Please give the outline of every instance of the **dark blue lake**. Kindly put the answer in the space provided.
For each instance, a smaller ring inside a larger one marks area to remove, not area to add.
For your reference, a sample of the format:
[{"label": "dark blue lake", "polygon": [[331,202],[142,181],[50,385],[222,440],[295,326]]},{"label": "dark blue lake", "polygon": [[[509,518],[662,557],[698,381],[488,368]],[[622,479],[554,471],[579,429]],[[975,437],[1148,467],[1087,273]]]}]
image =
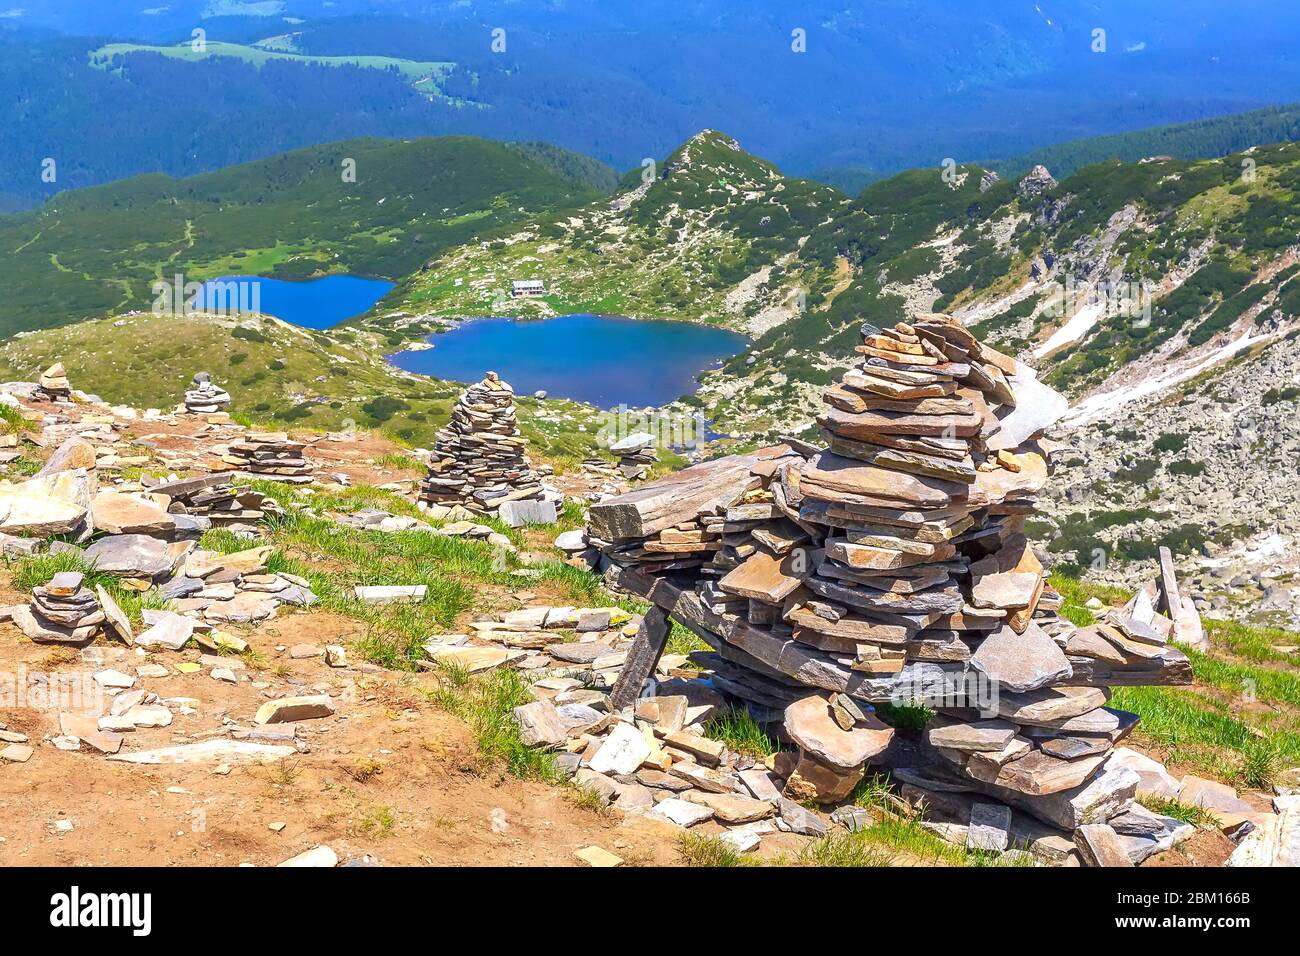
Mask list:
[{"label": "dark blue lake", "polygon": [[480,380],[486,370],[496,371],[522,395],[545,389],[551,397],[566,397],[607,409],[623,403],[631,407],[663,404],[696,390],[698,375],[744,349],[748,339],[731,331],[685,322],[649,321],[594,315],[571,315],[542,320],[487,318],[471,320],[450,331],[430,336],[431,349],[398,353],[390,359],[400,368],[438,378],[470,383]]},{"label": "dark blue lake", "polygon": [[342,275],[333,275],[305,281],[289,281],[253,276],[229,276],[204,283],[203,306],[216,311],[227,311],[257,311],[274,316],[292,324],[311,329],[326,329],[367,311],[394,287],[393,282]]}]

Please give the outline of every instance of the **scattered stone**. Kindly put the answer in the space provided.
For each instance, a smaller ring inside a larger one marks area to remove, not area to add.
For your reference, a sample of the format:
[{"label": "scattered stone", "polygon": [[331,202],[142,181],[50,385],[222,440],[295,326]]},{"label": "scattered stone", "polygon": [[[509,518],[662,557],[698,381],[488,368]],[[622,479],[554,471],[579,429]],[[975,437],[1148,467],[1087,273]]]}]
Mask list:
[{"label": "scattered stone", "polygon": [[1106,824],[1086,824],[1075,830],[1074,838],[1084,865],[1099,867],[1130,867],[1134,865],[1114,829]]},{"label": "scattered stone", "polygon": [[291,697],[268,702],[259,708],[254,718],[255,723],[261,725],[271,723],[281,723],[320,718],[331,716],[336,712],[332,701],[326,694],[315,696]]},{"label": "scattered stone", "polygon": [[658,803],[647,816],[666,820],[685,829],[713,818],[714,811],[709,806],[674,797],[670,797]]},{"label": "scattered stone", "polygon": [[337,866],[339,862],[338,856],[329,846],[320,845],[279,863],[277,867],[317,867],[332,868]]},{"label": "scattered stone", "polygon": [[598,846],[592,845],[575,852],[574,856],[591,866],[599,868],[608,867],[616,867],[622,864],[623,859]]}]

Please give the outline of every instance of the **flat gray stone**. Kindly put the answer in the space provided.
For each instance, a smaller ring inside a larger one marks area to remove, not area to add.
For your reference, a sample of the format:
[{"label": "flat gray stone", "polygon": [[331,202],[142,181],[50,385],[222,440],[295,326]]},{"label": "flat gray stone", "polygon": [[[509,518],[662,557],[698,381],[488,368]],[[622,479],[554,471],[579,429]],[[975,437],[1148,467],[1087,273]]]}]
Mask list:
[{"label": "flat gray stone", "polygon": [[971,658],[970,665],[998,684],[1000,689],[1020,693],[1038,689],[1070,677],[1073,673],[1069,661],[1056,642],[1032,621],[1023,634],[1018,634],[1007,624],[983,640]]},{"label": "flat gray stone", "polygon": [[176,651],[182,649],[193,636],[195,622],[190,618],[170,612],[161,612],[147,629],[135,637],[135,643],[139,646],[147,648],[159,648]]},{"label": "flat gray stone", "polygon": [[974,803],[971,808],[971,814],[966,836],[966,844],[969,849],[1001,852],[1006,850],[1009,844],[1012,815],[1011,808],[1003,804]]},{"label": "flat gray stone", "polygon": [[1017,735],[1020,729],[1016,724],[999,719],[968,721],[930,727],[926,732],[928,741],[932,746],[967,752],[1001,752]]},{"label": "flat gray stone", "polygon": [[85,549],[85,558],[101,571],[130,577],[153,578],[170,574],[177,560],[167,542],[160,539],[139,534],[125,534],[106,537],[94,542]]},{"label": "flat gray stone", "polygon": [[513,529],[531,524],[555,524],[558,515],[555,501],[529,500],[515,500],[502,503],[498,510],[499,519]]}]

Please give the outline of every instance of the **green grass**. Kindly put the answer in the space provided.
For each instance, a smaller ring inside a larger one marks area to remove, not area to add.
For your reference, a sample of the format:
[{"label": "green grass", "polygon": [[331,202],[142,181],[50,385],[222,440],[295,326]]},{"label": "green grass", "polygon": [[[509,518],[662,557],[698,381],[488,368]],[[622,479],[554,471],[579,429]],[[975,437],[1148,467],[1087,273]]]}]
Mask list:
[{"label": "green grass", "polygon": [[918,731],[924,728],[935,715],[935,711],[926,706],[918,704],[899,704],[884,702],[874,705],[876,715],[885,723],[902,730]]},{"label": "green grass", "polygon": [[1188,765],[1201,775],[1252,788],[1267,788],[1281,767],[1282,760],[1293,762],[1300,759],[1300,735],[1282,729],[1269,735],[1230,713],[1227,704],[1187,689],[1159,687],[1115,688],[1110,706],[1137,713],[1141,718],[1139,734],[1167,750],[1166,763]]},{"label": "green grass", "polygon": [[362,819],[359,824],[359,828],[369,836],[376,838],[384,838],[392,835],[396,822],[396,817],[391,807],[379,806],[371,809]]},{"label": "green grass", "polygon": [[1237,657],[1260,663],[1279,662],[1300,666],[1300,651],[1284,652],[1274,649],[1280,646],[1300,647],[1300,634],[1279,628],[1247,625],[1232,621],[1205,620],[1204,624],[1208,635],[1215,646],[1225,648]]},{"label": "green grass", "polygon": [[704,867],[713,868],[746,866],[751,864],[734,848],[717,837],[700,834],[685,833],[678,838],[678,853],[683,865],[691,867]]},{"label": "green grass", "polygon": [[440,91],[436,84],[445,78],[455,64],[441,61],[420,61],[384,56],[310,56],[287,52],[267,46],[251,46],[214,40],[208,41],[203,50],[195,50],[189,40],[170,47],[129,43],[110,43],[88,52],[90,66],[100,69],[110,70],[112,58],[142,53],[150,53],[188,62],[199,62],[210,57],[226,57],[238,59],[259,68],[272,61],[339,67],[348,66],[389,72],[396,71],[416,90],[432,97]]},{"label": "green grass", "polygon": [[1148,796],[1138,798],[1138,802],[1148,810],[1199,827],[1214,827],[1218,825],[1218,819],[1213,813],[1203,807],[1184,804],[1175,799],[1165,799]]},{"label": "green grass", "polygon": [[475,737],[480,757],[487,763],[502,762],[510,773],[517,777],[538,779],[558,784],[563,778],[550,752],[524,745],[518,723],[513,714],[515,708],[534,700],[526,679],[519,672],[500,668],[481,676],[472,676],[460,668],[441,666],[435,673],[437,685],[426,693],[434,703],[466,721]]},{"label": "green grass", "polygon": [[390,453],[378,457],[375,461],[376,466],[380,468],[398,470],[421,470],[423,467],[420,462],[409,456],[396,453]]},{"label": "green grass", "polygon": [[31,428],[33,423],[28,420],[21,410],[10,405],[0,403],[0,434],[20,434]]},{"label": "green grass", "polygon": [[704,729],[705,736],[723,743],[731,750],[758,758],[763,758],[776,753],[780,748],[779,743],[753,717],[744,707],[733,707],[709,717]]}]

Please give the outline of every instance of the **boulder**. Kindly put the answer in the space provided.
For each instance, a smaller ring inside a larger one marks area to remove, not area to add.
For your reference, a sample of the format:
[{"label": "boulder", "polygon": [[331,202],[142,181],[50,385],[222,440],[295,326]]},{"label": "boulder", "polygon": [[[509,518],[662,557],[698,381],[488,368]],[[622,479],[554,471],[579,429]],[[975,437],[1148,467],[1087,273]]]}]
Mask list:
[{"label": "boulder", "polygon": [[175,651],[182,649],[189,641],[193,635],[195,622],[189,617],[165,611],[149,617],[150,626],[135,638],[135,642],[138,646],[146,648],[158,648]]},{"label": "boulder", "polygon": [[98,493],[92,501],[92,521],[95,529],[112,534],[142,534],[155,536],[176,530],[176,520],[166,511],[166,505],[147,495],[122,493],[106,490]]},{"label": "boulder", "polygon": [[651,753],[651,748],[644,735],[630,724],[618,723],[605,739],[591,759],[590,764],[592,770],[598,773],[610,773],[626,775],[634,774]]},{"label": "boulder", "polygon": [[520,726],[522,741],[528,746],[558,747],[564,743],[567,738],[564,724],[554,704],[549,700],[540,700],[514,708],[514,715]]},{"label": "boulder", "polygon": [[1031,622],[1022,634],[1017,634],[1010,625],[1004,625],[984,640],[970,659],[971,666],[999,684],[1001,688],[1017,693],[1029,692],[1063,680],[1072,676],[1072,668],[1063,651],[1038,625]]},{"label": "boulder", "polygon": [[0,532],[21,537],[47,538],[58,535],[75,535],[84,530],[90,510],[94,481],[91,473],[83,469],[72,469],[39,476],[14,484],[0,482]]},{"label": "boulder", "polygon": [[94,446],[88,440],[74,436],[65,440],[37,473],[36,477],[44,477],[66,471],[83,470],[92,474],[96,467],[97,458]]}]

